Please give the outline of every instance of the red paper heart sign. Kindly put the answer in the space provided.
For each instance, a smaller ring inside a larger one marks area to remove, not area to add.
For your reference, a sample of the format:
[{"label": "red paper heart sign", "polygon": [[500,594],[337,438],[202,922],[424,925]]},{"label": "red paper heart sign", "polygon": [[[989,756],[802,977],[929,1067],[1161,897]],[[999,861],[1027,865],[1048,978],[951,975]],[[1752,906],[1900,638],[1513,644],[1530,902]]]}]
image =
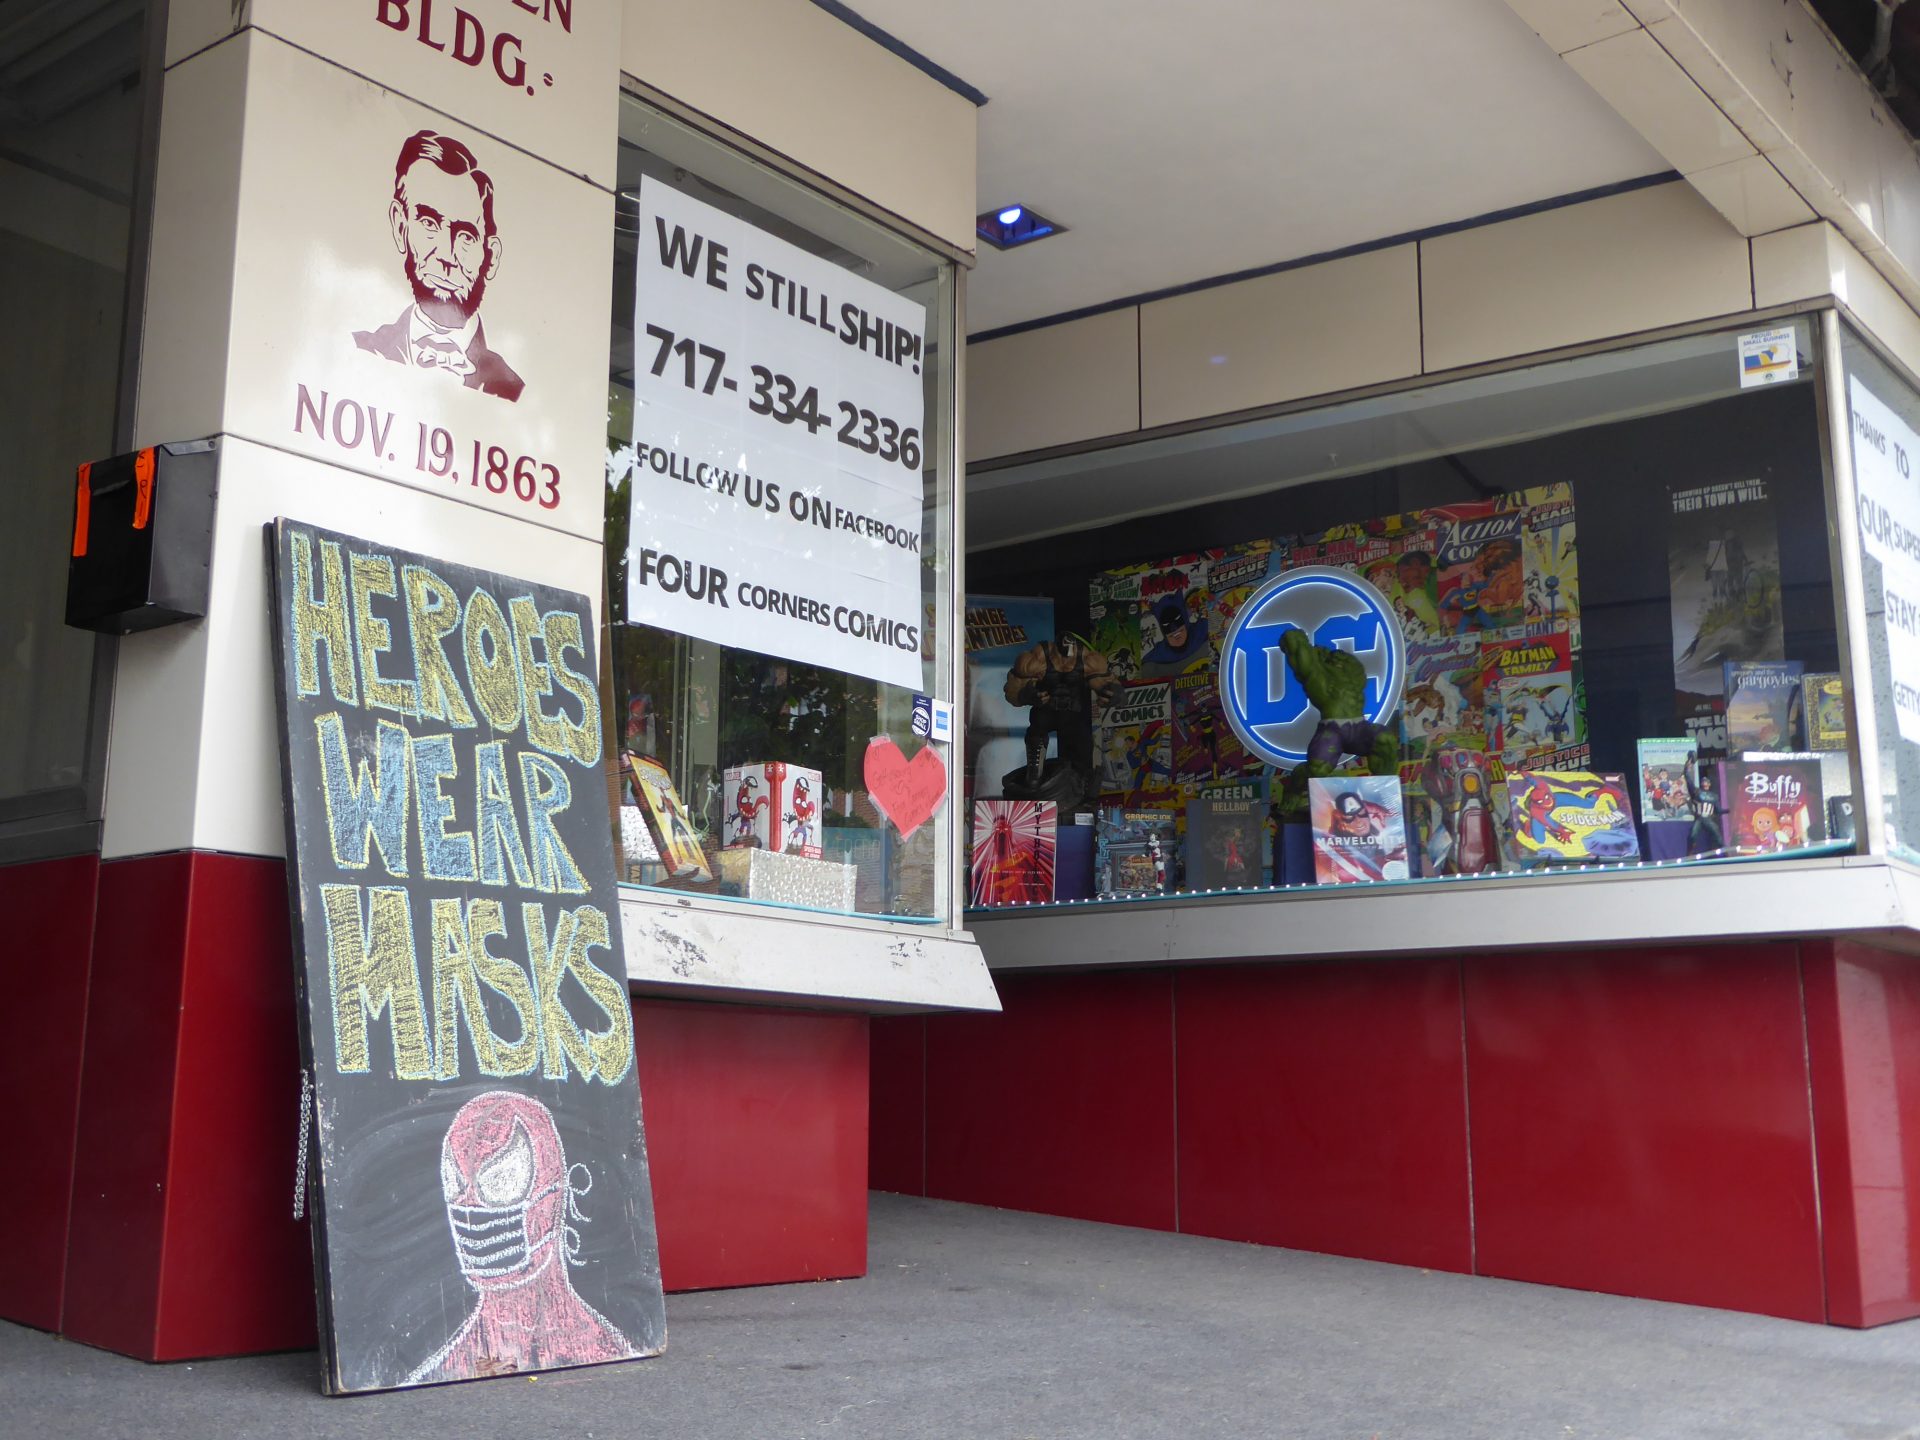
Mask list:
[{"label": "red paper heart sign", "polygon": [[899,830],[903,838],[910,835],[938,811],[947,796],[948,775],[944,762],[931,744],[923,746],[909,761],[892,739],[881,735],[871,740],[864,758],[864,776],[872,802]]}]

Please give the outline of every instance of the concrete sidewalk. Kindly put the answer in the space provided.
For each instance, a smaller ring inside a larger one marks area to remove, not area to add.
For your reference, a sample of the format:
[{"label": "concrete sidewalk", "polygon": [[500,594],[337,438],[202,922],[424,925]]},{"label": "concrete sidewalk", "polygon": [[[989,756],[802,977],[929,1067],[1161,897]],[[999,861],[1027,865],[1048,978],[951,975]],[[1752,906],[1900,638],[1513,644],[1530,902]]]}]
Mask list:
[{"label": "concrete sidewalk", "polygon": [[1304,1440],[1617,1437],[1752,1440],[1882,1440],[1920,1436],[1920,1322],[1858,1332],[893,1196],[875,1195],[867,1280],[669,1297],[669,1352],[649,1362],[350,1399],[322,1399],[312,1353],[153,1367],[0,1324],[0,1436],[47,1440],[63,1437],[375,1437],[415,1440],[569,1436],[761,1440],[765,1437],[1088,1437],[1300,1437]]}]

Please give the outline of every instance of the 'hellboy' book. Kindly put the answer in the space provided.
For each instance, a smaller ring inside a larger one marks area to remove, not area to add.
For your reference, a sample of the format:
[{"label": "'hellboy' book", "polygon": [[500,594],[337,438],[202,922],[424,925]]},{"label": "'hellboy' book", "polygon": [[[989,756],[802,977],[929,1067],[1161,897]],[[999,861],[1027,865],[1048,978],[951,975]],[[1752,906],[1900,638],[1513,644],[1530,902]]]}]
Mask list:
[{"label": "'hellboy' book", "polygon": [[1268,846],[1269,803],[1265,777],[1256,777],[1204,786],[1188,803],[1185,866],[1185,889],[1194,890],[1250,887],[1263,884],[1271,868],[1267,858]]}]

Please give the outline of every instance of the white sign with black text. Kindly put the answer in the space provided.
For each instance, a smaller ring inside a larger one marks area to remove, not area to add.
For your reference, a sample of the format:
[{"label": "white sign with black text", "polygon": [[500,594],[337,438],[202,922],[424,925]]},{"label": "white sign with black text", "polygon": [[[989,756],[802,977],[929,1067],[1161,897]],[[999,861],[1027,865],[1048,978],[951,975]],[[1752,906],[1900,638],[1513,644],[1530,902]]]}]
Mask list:
[{"label": "white sign with black text", "polygon": [[627,619],[910,688],[921,689],[925,315],[920,305],[650,178],[640,185],[634,359]]},{"label": "white sign with black text", "polygon": [[1920,487],[1912,472],[1920,462],[1920,439],[1900,417],[1863,386],[1857,377],[1849,380],[1857,511],[1863,548],[1881,567],[1884,631],[1895,712],[1901,738],[1920,744]]}]

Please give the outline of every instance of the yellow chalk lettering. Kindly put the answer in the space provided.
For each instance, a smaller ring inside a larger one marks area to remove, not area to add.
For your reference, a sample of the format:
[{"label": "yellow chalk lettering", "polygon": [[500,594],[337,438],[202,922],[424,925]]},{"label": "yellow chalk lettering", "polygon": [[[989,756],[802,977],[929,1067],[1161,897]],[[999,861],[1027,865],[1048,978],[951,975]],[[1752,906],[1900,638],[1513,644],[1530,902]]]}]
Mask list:
[{"label": "yellow chalk lettering", "polygon": [[595,964],[589,953],[593,948],[612,949],[608,916],[596,906],[583,905],[574,912],[576,918],[569,958],[570,968],[587,995],[606,1015],[610,1027],[603,1031],[587,1030],[586,1040],[595,1057],[598,1080],[611,1085],[624,1077],[634,1057],[633,1017],[623,983]]},{"label": "yellow chalk lettering", "polygon": [[533,653],[536,640],[545,649],[544,633],[539,612],[530,597],[513,598],[509,604],[524,701],[527,738],[535,747],[550,754],[565,757],[570,754],[570,738],[566,727],[558,718],[545,714],[539,702],[553,691],[552,673],[549,666]]},{"label": "yellow chalk lettering", "polygon": [[485,946],[488,938],[507,934],[502,904],[491,898],[482,898],[468,902],[467,922],[471,955],[482,982],[501,995],[514,1010],[521,1038],[510,1042],[494,1034],[500,1075],[509,1077],[531,1074],[540,1062],[540,1036],[536,1021],[538,1012],[530,982],[524,969],[513,961],[491,954]]},{"label": "yellow chalk lettering", "polygon": [[597,1062],[596,1053],[574,1023],[559,994],[575,946],[576,914],[571,911],[562,912],[550,936],[545,926],[545,906],[530,902],[521,905],[539,1010],[544,1054],[543,1075],[548,1078],[566,1080],[569,1060],[586,1076],[592,1076]]},{"label": "yellow chalk lettering", "polygon": [[419,565],[405,565],[402,570],[416,680],[418,713],[424,717],[441,719],[458,728],[472,728],[476,721],[447,656],[444,640],[460,627],[462,613],[456,591],[432,571]]},{"label": "yellow chalk lettering", "polygon": [[332,883],[320,887],[326,928],[338,1071],[361,1074],[372,1069],[367,1019],[390,1016],[395,1072],[401,1079],[429,1079],[433,1073],[424,1006],[416,964],[407,891],[397,887],[377,887],[368,892],[370,903],[363,916],[360,886]]},{"label": "yellow chalk lettering", "polygon": [[468,680],[479,709],[495,731],[510,732],[520,725],[521,698],[511,630],[498,604],[488,591],[475,587],[466,604],[463,643]]},{"label": "yellow chalk lettering", "polygon": [[378,669],[378,656],[391,650],[390,624],[373,613],[372,596],[398,597],[395,566],[388,556],[353,553],[348,559],[359,665],[368,706],[410,715],[415,713],[415,684],[411,681],[398,681],[383,676]]},{"label": "yellow chalk lettering", "polygon": [[343,564],[339,545],[332,541],[321,541],[320,595],[314,598],[313,538],[307,531],[290,531],[292,583],[291,610],[296,687],[300,696],[319,695],[319,648],[325,647],[330,686],[336,699],[345,704],[358,705]]},{"label": "yellow chalk lettering", "polygon": [[456,898],[435,898],[431,903],[431,925],[433,952],[434,1046],[437,1057],[435,1077],[442,1080],[454,1079],[460,1072],[459,1015],[464,1012],[467,1031],[480,1072],[493,1078],[502,1075],[494,1037],[488,1025],[462,902]]},{"label": "yellow chalk lettering", "polygon": [[551,611],[543,619],[547,656],[557,682],[580,702],[583,717],[577,723],[564,716],[559,719],[566,729],[572,755],[581,765],[594,766],[600,763],[602,739],[598,691],[594,678],[571,668],[566,662],[566,652],[571,649],[580,653],[583,662],[586,656],[580,616],[572,611]]}]

